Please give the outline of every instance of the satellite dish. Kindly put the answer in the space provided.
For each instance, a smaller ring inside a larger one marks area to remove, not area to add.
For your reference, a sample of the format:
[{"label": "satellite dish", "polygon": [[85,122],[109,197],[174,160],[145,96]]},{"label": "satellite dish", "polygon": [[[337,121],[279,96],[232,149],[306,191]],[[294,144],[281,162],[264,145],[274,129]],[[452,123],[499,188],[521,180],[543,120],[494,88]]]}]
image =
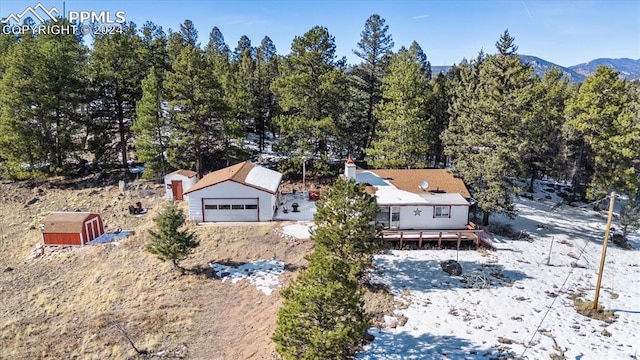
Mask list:
[{"label": "satellite dish", "polygon": [[420,185],[420,187],[424,192],[428,188],[429,184],[426,180],[423,180]]}]

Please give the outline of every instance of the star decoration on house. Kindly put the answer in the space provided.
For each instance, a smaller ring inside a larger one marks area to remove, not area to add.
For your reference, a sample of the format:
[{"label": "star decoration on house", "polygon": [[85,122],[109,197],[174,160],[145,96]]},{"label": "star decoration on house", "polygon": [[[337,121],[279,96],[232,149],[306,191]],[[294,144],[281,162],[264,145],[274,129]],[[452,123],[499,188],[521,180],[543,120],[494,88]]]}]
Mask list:
[{"label": "star decoration on house", "polygon": [[415,209],[414,212],[414,216],[420,216],[422,211],[422,210],[419,209]]}]

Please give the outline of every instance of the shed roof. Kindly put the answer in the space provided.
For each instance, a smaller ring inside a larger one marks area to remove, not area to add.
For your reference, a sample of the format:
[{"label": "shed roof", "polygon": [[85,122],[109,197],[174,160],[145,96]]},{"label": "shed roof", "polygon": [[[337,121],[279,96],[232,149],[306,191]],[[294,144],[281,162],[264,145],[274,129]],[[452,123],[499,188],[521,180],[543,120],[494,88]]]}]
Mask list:
[{"label": "shed roof", "polygon": [[[356,178],[358,182],[364,182],[376,187],[385,186],[385,181],[387,181],[400,190],[416,194],[422,194],[432,192],[458,193],[465,198],[471,198],[470,194],[462,179],[456,177],[446,169],[378,169],[374,170],[359,171]],[[426,191],[420,188],[421,183],[426,180],[429,184]]]},{"label": "shed roof", "polygon": [[190,178],[197,176],[197,174],[195,171],[180,169],[173,172],[166,175],[166,176],[175,175],[180,175]]},{"label": "shed roof", "polygon": [[273,194],[277,192],[282,176],[279,172],[272,170],[247,162],[243,162],[226,168],[215,171],[206,175],[184,194],[186,194],[227,181],[232,181]]},{"label": "shed roof", "polygon": [[100,216],[96,213],[86,212],[52,212],[43,219],[44,231],[46,233],[79,233],[83,231],[83,224],[88,218],[94,215]]}]

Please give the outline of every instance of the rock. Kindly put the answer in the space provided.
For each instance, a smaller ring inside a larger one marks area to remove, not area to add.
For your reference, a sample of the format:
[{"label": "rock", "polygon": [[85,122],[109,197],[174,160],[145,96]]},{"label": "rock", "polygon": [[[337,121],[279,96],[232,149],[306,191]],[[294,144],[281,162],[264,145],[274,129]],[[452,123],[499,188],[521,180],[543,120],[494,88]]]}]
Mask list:
[{"label": "rock", "polygon": [[14,269],[10,267],[6,267],[4,270],[4,272],[9,272],[14,270]]},{"label": "rock", "polygon": [[126,184],[125,181],[121,180],[118,182],[118,186],[121,193],[124,193]]},{"label": "rock", "polygon": [[398,324],[399,326],[403,326],[407,323],[408,319],[405,315],[401,315],[398,319]]},{"label": "rock", "polygon": [[375,338],[376,337],[368,332],[365,332],[363,336],[363,339],[368,342],[372,342]]},{"label": "rock", "polygon": [[36,197],[34,197],[32,198],[27,201],[25,205],[28,206],[33,204],[38,201],[38,198]]},{"label": "rock", "polygon": [[446,260],[448,261],[444,261],[440,264],[443,271],[453,276],[458,276],[462,275],[462,268],[458,261],[452,260]]}]

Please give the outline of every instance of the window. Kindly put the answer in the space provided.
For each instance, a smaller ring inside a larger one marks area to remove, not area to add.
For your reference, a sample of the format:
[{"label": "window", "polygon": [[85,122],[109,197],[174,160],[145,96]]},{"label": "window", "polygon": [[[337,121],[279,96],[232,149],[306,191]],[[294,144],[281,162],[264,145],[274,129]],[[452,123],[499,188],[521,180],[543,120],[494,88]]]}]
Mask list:
[{"label": "window", "polygon": [[235,210],[244,210],[244,205],[240,205],[234,204],[233,206],[232,204],[232,209]]},{"label": "window", "polygon": [[257,205],[245,205],[245,209],[250,210],[255,210],[257,209]]},{"label": "window", "polygon": [[216,210],[218,209],[218,205],[206,205],[204,206],[205,210]]},{"label": "window", "polygon": [[231,205],[218,205],[218,209],[223,210],[229,210],[231,209]]},{"label": "window", "polygon": [[450,218],[450,206],[436,206],[434,210],[434,218]]}]

